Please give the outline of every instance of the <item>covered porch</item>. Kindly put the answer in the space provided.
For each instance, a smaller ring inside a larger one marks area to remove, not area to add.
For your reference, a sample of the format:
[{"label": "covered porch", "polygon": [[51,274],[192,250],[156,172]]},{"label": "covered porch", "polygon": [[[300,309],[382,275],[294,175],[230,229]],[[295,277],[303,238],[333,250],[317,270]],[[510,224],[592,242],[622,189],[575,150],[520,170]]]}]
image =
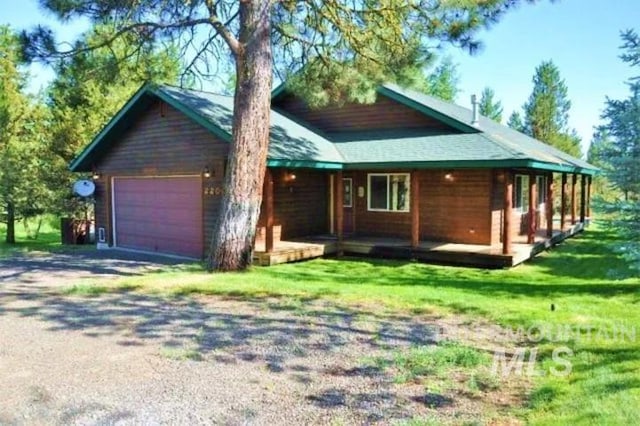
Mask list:
[{"label": "covered porch", "polygon": [[[352,216],[350,225],[345,224],[345,206],[355,203],[354,194],[348,194],[349,201],[345,201],[345,181],[353,180],[348,173],[345,177],[341,169],[326,174],[327,203],[326,230],[304,237],[283,235],[282,220],[276,224],[274,218],[274,172],[267,169],[263,191],[263,220],[256,241],[254,263],[265,266],[314,258],[329,255],[349,254],[393,258],[416,259],[427,262],[459,264],[481,267],[510,267],[524,262],[542,251],[583,230],[590,215],[591,176],[562,173],[557,179],[562,181],[560,191],[554,191],[554,173],[548,171],[513,169],[494,169],[489,178],[490,188],[484,196],[493,200],[493,210],[467,219],[473,221],[491,221],[491,239],[479,241],[460,241],[432,238],[424,232],[425,214],[432,199],[425,198],[420,188],[428,182],[423,171],[415,170],[405,173],[410,180],[409,207],[404,214],[406,226],[403,231],[388,235],[380,235],[361,229],[354,229]],[[514,204],[516,176],[529,175],[527,183],[528,207],[518,210]],[[320,214],[313,211],[297,211],[297,214]],[[476,227],[472,222],[464,222],[463,227]],[[540,204],[541,193],[548,202]],[[554,196],[561,206],[554,208]],[[451,185],[445,189],[447,193],[453,191]]]},{"label": "covered porch", "polygon": [[489,268],[502,268],[515,266],[532,258],[541,252],[582,231],[585,225],[580,222],[561,231],[555,230],[552,237],[548,238],[545,230],[537,232],[534,243],[527,243],[527,237],[516,238],[511,252],[504,255],[501,244],[495,245],[465,244],[431,241],[421,241],[414,247],[408,239],[381,237],[351,236],[344,238],[339,242],[337,237],[332,235],[324,235],[298,239],[294,241],[277,241],[271,251],[267,252],[264,243],[257,244],[254,256],[254,264],[262,266],[267,266],[310,259],[330,255],[356,255],[395,259],[414,259],[427,262]]}]

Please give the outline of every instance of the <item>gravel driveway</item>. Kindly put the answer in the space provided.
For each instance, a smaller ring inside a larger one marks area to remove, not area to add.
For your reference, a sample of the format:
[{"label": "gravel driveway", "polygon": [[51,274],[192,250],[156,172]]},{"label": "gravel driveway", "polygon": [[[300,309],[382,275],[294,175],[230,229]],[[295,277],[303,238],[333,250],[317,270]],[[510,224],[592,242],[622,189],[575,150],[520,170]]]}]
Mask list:
[{"label": "gravel driveway", "polygon": [[[430,344],[434,338],[433,324],[410,316],[395,317],[343,310],[319,301],[296,302],[271,299],[246,301],[199,297],[168,299],[131,293],[119,293],[89,298],[60,295],[59,287],[87,277],[142,273],[150,268],[166,267],[167,260],[145,259],[123,255],[106,258],[95,252],[71,255],[59,254],[36,258],[0,259],[0,424],[345,424],[386,423],[410,419],[434,408],[434,401],[427,401],[423,386],[398,386],[383,373],[363,366],[363,358],[413,344]],[[444,400],[442,410],[456,410],[456,416],[473,417],[473,413]]]},{"label": "gravel driveway", "polygon": [[88,278],[95,278],[134,275],[143,274],[152,270],[186,262],[177,258],[158,256],[120,250],[90,250],[85,249],[51,253],[45,252],[33,252],[25,254],[18,254],[4,258],[0,257],[0,289],[5,285],[14,285],[19,282],[28,284],[43,283],[51,286],[68,285],[70,280],[76,281]]}]

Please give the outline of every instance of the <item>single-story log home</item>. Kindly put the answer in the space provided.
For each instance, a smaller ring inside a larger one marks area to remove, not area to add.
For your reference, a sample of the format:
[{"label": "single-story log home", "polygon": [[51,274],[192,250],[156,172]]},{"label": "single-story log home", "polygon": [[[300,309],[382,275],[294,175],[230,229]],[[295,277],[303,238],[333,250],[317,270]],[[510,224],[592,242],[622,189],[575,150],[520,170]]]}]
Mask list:
[{"label": "single-story log home", "polygon": [[[356,253],[490,266],[512,266],[582,229],[589,214],[590,181],[597,169],[584,161],[477,114],[475,106],[468,109],[388,83],[377,90],[377,100],[371,104],[349,104],[310,109],[302,98],[280,86],[272,94],[271,133],[262,209],[256,237],[256,262],[267,264],[303,259],[330,253]],[[231,137],[233,97],[167,86],[144,85],[70,165],[71,171],[92,173],[96,184],[96,226],[99,246],[124,248],[198,258],[205,256],[221,199],[227,154]],[[554,176],[563,182],[555,195]],[[554,198],[562,200],[554,207]]]}]

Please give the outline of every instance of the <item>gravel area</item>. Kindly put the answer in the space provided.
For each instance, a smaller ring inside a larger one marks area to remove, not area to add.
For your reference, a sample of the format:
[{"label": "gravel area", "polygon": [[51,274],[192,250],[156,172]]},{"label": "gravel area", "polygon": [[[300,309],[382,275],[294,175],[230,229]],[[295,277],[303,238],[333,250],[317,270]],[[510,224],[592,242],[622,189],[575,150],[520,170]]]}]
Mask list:
[{"label": "gravel area", "polygon": [[1,265],[0,292],[0,424],[352,424],[391,423],[410,419],[440,408],[471,416],[478,407],[456,406],[452,400],[431,400],[422,386],[396,385],[391,377],[366,365],[365,358],[416,344],[433,344],[439,324],[418,317],[381,315],[373,312],[349,311],[318,301],[267,300],[241,301],[214,297],[164,298],[125,292],[88,298],[60,295],[59,286],[73,284],[72,279],[103,274],[139,273],[162,264],[146,260],[136,266],[123,259],[112,260],[120,266],[97,266],[95,272],[77,267],[52,269],[50,261],[70,265],[68,258],[52,258],[34,260],[33,268],[24,258],[10,270],[6,259]]},{"label": "gravel area", "polygon": [[30,252],[22,254],[15,254],[8,257],[0,257],[0,285],[20,283],[44,283],[50,286],[68,285],[70,280],[76,281],[88,278],[101,278],[117,276],[138,275],[157,269],[164,268],[186,262],[182,259],[120,250],[98,250],[86,248],[79,250],[70,250],[53,253],[47,252]]}]

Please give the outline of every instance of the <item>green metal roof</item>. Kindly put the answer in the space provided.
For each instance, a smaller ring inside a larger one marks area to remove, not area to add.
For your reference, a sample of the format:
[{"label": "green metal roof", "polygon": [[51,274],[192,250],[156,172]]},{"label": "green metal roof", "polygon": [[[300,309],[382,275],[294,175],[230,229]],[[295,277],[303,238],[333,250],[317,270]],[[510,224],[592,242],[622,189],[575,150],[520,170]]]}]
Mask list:
[{"label": "green metal roof", "polygon": [[403,136],[402,134],[384,139],[364,139],[348,140],[354,135],[342,134],[336,135],[337,140],[336,145],[344,157],[347,163],[365,163],[417,161],[463,161],[525,159],[523,155],[493,142],[490,138],[481,133],[470,133],[466,134],[435,134]]},{"label": "green metal roof", "polygon": [[[446,123],[463,133],[452,134],[422,130],[401,130],[335,133],[327,136],[306,127],[301,121],[272,109],[268,165],[275,167],[303,167],[323,169],[412,168],[522,167],[561,172],[594,174],[599,170],[588,163],[514,130],[481,116],[477,125],[471,125],[472,113],[469,109],[388,83],[378,90],[379,95],[388,97],[426,115]],[[145,110],[156,97],[171,105],[224,140],[231,141],[233,105],[233,97],[168,86],[144,85],[76,159],[70,165],[71,171],[87,171],[134,121],[137,115]],[[282,85],[273,92],[276,98],[284,90]]]},{"label": "green metal roof", "polygon": [[[556,148],[492,120],[480,115],[478,125],[472,125],[472,113],[470,109],[392,84],[385,84],[379,89],[379,93],[390,97],[408,106],[418,104],[425,114],[433,116],[429,111],[436,111],[440,114],[467,127],[467,133],[479,133],[494,144],[511,153],[513,159],[526,159],[535,164],[539,164],[542,169],[546,163],[548,170],[557,170],[590,174],[595,174],[599,169],[581,159],[572,156]],[[459,151],[460,146],[450,146],[449,154],[453,159],[464,154]],[[488,157],[496,149],[487,145]],[[435,155],[446,155],[440,152]],[[477,147],[471,145],[472,150]]]}]

